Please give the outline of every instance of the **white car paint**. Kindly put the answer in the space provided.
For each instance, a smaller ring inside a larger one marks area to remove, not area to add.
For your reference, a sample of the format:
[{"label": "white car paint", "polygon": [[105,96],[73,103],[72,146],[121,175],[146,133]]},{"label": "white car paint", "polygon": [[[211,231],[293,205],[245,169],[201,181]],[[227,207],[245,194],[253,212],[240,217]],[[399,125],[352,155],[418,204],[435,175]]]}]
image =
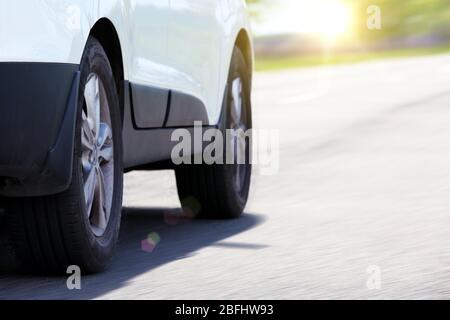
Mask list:
[{"label": "white car paint", "polygon": [[250,34],[250,28],[244,0],[38,0],[17,1],[0,0],[0,62],[50,62],[79,64],[90,31],[98,20],[105,17],[112,22],[119,36],[123,57],[125,79],[135,83],[178,90],[196,97],[205,103],[210,123],[218,123],[233,48],[239,32],[244,29]]}]

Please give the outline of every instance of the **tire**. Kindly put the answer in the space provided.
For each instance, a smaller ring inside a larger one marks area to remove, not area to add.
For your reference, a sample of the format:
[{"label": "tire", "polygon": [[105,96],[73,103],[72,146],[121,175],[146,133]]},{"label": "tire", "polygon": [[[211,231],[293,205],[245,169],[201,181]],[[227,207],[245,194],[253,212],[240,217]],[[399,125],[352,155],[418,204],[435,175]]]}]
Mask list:
[{"label": "tire", "polygon": [[[246,159],[245,164],[211,164],[183,165],[175,169],[177,186],[180,201],[186,215],[193,218],[208,219],[229,219],[241,217],[247,203],[250,189],[252,165],[249,160],[249,155],[251,151],[251,144],[246,140]],[[242,112],[241,117],[246,129],[252,129],[251,102],[251,73],[239,48],[235,47],[233,54],[229,73],[226,99],[222,113],[220,129],[225,138],[225,130],[235,127],[232,120],[234,107],[233,85],[239,78],[242,90],[240,96],[242,104]],[[226,160],[226,142],[223,143],[224,148],[223,153]],[[236,181],[239,172],[241,178]]]},{"label": "tire", "polygon": [[[118,239],[121,217],[123,185],[121,122],[118,92],[115,83],[112,69],[105,52],[100,43],[95,38],[89,37],[80,67],[80,87],[78,100],[72,180],[69,189],[59,194],[50,196],[7,200],[8,228],[17,256],[27,272],[50,274],[65,273],[68,266],[75,265],[79,266],[83,274],[95,273],[104,270],[112,256]],[[99,102],[98,107],[92,101]]]}]

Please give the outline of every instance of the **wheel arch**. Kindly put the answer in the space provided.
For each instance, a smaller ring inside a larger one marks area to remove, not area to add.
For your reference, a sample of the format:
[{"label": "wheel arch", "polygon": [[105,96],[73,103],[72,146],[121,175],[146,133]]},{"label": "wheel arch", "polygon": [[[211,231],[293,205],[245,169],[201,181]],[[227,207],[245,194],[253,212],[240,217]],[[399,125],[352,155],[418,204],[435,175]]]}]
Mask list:
[{"label": "wheel arch", "polygon": [[122,47],[118,33],[112,21],[107,18],[101,18],[95,23],[90,32],[90,35],[96,38],[101,44],[105,51],[108,58],[109,59],[115,80],[120,102],[122,118],[123,120],[124,102],[124,91],[123,87],[124,75],[124,64]]},{"label": "wheel arch", "polygon": [[236,39],[235,44],[242,52],[246,61],[250,74],[253,74],[254,66],[254,56],[252,42],[249,33],[246,29],[242,28],[239,32]]}]

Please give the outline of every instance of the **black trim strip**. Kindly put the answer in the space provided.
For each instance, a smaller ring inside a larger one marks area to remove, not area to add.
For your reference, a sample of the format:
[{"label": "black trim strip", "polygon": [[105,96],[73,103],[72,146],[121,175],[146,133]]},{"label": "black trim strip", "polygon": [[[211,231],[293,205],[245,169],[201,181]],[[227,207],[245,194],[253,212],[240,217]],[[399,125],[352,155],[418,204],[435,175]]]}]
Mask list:
[{"label": "black trim strip", "polygon": [[172,91],[169,91],[169,94],[167,103],[167,107],[164,121],[163,126],[163,127],[167,127],[167,125],[169,118],[171,108],[172,98]]}]

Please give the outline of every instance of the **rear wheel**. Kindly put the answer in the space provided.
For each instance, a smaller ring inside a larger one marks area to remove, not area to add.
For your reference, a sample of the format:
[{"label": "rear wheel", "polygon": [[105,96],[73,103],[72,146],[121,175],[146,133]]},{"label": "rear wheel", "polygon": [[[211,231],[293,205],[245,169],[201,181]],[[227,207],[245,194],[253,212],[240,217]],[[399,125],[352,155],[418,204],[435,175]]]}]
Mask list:
[{"label": "rear wheel", "polygon": [[[250,162],[251,144],[247,139],[242,140],[235,137],[233,141],[226,141],[223,145],[224,164],[216,164],[186,165],[176,168],[176,180],[180,200],[185,213],[191,217],[209,219],[227,219],[239,217],[244,210],[248,199],[250,187],[252,166]],[[241,50],[237,46],[234,50],[229,74],[226,101],[224,108],[220,130],[225,138],[227,129],[241,130],[246,131],[252,128],[251,102],[250,97],[251,90],[250,85],[251,75]],[[235,150],[232,156],[234,164],[226,164],[228,143],[233,143]],[[245,155],[245,163],[238,164],[238,154]]]},{"label": "rear wheel", "polygon": [[72,181],[68,190],[60,194],[44,197],[16,199],[8,199],[7,206],[9,229],[16,252],[23,265],[28,271],[42,273],[64,273],[69,265],[78,265],[84,273],[91,273],[100,271],[106,266],[112,255],[117,241],[120,226],[123,186],[121,123],[118,94],[111,67],[106,54],[100,43],[95,38],[90,37],[87,44],[80,68],[81,76],[78,104]]}]

